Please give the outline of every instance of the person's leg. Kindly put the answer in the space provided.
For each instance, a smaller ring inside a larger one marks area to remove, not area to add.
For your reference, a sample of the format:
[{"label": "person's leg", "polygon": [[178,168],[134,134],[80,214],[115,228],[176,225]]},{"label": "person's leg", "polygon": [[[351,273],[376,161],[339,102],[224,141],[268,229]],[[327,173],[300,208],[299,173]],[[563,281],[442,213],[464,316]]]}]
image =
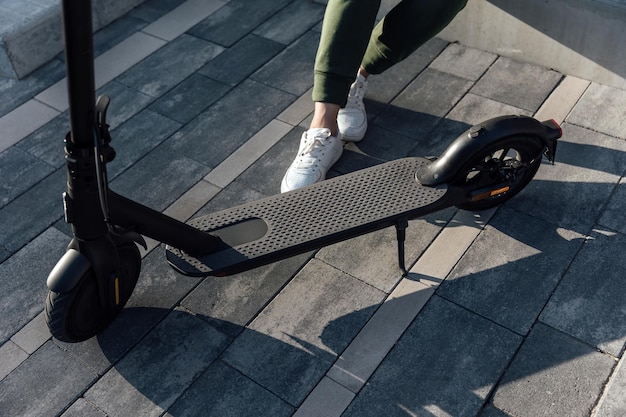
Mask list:
[{"label": "person's leg", "polygon": [[466,0],[403,0],[392,9],[374,29],[355,81],[351,86],[345,107],[338,111],[337,118],[337,129],[341,132],[343,141],[359,141],[364,138],[367,130],[367,116],[363,100],[368,85],[367,78],[370,73],[379,74],[385,70],[408,56],[419,47],[434,36],[449,23],[456,14],[464,7]]},{"label": "person's leg", "polygon": [[373,31],[366,52],[360,65],[370,74],[379,74],[407,57],[418,48],[436,35],[449,24],[456,15],[465,7],[467,0],[403,0],[398,4],[376,25]]},{"label": "person's leg", "polygon": [[321,36],[316,57],[314,72],[314,85],[312,97],[315,104],[314,113],[309,130],[303,133],[299,149],[295,159],[287,171],[281,183],[281,193],[303,187],[325,179],[327,171],[341,156],[343,149],[337,123],[338,112],[346,102],[352,81],[366,50],[380,4],[380,0],[330,0],[325,13]]}]

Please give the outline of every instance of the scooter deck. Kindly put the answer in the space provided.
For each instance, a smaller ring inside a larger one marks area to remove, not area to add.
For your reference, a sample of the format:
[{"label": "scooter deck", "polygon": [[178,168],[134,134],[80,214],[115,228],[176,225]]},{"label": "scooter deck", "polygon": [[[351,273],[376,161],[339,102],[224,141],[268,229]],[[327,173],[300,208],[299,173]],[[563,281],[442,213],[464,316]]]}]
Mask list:
[{"label": "scooter deck", "polygon": [[194,257],[168,245],[166,249],[167,260],[179,272],[191,276],[228,275],[250,269],[314,249],[397,224],[401,221],[419,217],[442,208],[442,200],[448,190],[447,186],[433,188],[420,185],[415,177],[417,169],[429,163],[425,158],[405,158],[378,165],[321,182],[308,187],[269,197],[191,220],[189,224],[198,229],[218,236],[223,240],[217,250],[202,256]]}]

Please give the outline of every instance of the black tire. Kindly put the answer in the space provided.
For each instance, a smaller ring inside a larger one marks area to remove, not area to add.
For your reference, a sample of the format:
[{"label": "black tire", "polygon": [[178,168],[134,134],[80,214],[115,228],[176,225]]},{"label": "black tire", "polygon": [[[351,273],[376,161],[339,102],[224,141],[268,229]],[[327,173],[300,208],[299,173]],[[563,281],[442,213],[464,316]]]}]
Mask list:
[{"label": "black tire", "polygon": [[61,341],[68,342],[80,342],[88,339],[98,334],[108,326],[122,309],[130,297],[138,280],[141,267],[141,258],[140,253],[136,245],[132,243],[124,243],[117,248],[120,262],[119,283],[119,303],[113,307],[107,308],[103,307],[99,300],[97,284],[94,273],[92,269],[85,273],[76,286],[70,292],[60,293],[49,291],[45,302],[45,318],[52,336]]},{"label": "black tire", "polygon": [[508,190],[501,193],[474,201],[469,199],[464,203],[456,205],[458,208],[469,210],[482,210],[502,204],[520,192],[533,178],[541,165],[543,145],[539,137],[513,136],[496,142],[487,147],[478,155],[470,160],[462,167],[454,181],[455,185],[471,185],[477,190],[504,183],[509,185]]}]

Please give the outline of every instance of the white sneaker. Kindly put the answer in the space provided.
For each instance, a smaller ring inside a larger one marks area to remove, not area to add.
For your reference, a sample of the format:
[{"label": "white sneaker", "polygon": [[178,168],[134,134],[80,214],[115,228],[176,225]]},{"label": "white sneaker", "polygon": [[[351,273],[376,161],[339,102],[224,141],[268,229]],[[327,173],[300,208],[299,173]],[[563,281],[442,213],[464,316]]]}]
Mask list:
[{"label": "white sneaker", "polygon": [[310,129],[303,133],[300,144],[297,156],[288,169],[281,183],[281,192],[285,192],[304,187],[315,183],[324,180],[327,172],[330,168],[340,157],[343,151],[343,145],[340,139],[331,135],[330,129],[324,128]]},{"label": "white sneaker", "polygon": [[349,92],[346,106],[339,111],[337,120],[342,140],[354,142],[362,140],[365,135],[367,128],[367,117],[363,101],[368,82],[366,78],[357,72],[357,77],[355,81],[352,85]]}]

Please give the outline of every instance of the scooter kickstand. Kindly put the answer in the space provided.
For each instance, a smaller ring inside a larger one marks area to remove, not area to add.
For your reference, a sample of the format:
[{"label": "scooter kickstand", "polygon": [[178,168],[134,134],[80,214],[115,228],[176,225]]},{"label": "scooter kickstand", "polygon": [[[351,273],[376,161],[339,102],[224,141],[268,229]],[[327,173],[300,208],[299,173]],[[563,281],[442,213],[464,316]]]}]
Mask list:
[{"label": "scooter kickstand", "polygon": [[408,226],[408,218],[401,218],[396,222],[396,226],[398,249],[398,260],[400,269],[402,273],[402,277],[406,277],[408,275],[408,271],[406,270],[405,257],[405,247],[404,243],[406,238],[406,230]]}]

